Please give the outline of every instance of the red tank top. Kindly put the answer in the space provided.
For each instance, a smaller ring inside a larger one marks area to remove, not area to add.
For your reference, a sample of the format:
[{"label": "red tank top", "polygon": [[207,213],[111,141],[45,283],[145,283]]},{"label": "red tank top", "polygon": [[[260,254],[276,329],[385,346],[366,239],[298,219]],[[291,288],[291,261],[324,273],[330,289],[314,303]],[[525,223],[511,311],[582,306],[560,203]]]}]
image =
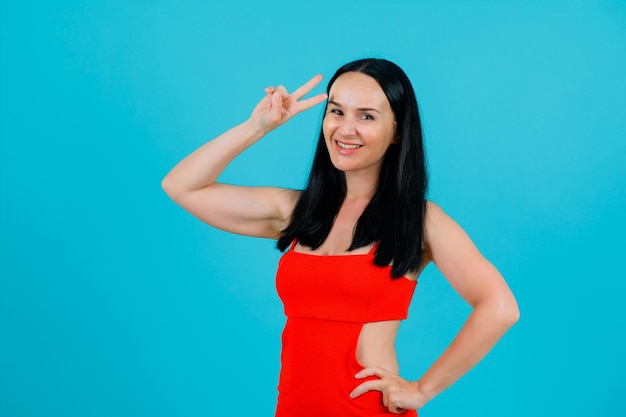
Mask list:
[{"label": "red tank top", "polygon": [[[355,399],[349,398],[349,393],[364,380],[356,380],[354,376],[362,367],[357,361],[355,352],[362,325],[369,322],[406,319],[416,282],[403,278],[391,279],[391,267],[380,267],[373,264],[375,248],[367,254],[326,256],[294,252],[293,245],[280,259],[276,279],[277,291],[283,303],[287,321],[283,332],[277,417],[357,417],[390,415],[382,403],[382,394],[376,391],[369,392]],[[407,412],[404,416],[417,416],[414,412]]]},{"label": "red tank top", "polygon": [[405,319],[408,314],[408,309],[417,282],[405,278],[391,279],[391,266],[380,267],[373,264],[375,246],[368,254],[326,256],[301,253],[294,251],[293,246],[280,258],[276,279],[277,291],[283,303],[286,317],[304,317],[331,320],[363,323],[377,321]]}]

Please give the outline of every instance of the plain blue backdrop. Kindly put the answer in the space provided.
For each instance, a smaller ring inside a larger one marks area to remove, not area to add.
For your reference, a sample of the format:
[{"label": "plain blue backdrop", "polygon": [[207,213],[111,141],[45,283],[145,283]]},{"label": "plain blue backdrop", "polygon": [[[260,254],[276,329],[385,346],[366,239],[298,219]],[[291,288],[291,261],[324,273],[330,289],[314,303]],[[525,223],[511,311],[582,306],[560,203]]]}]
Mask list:
[{"label": "plain blue backdrop", "polygon": [[[0,151],[0,416],[5,417],[76,417],[273,415],[279,366],[280,334],[284,320],[273,282],[279,253],[272,242],[230,235],[205,226],[167,199],[159,181],[177,161],[206,141],[247,118],[267,85],[283,84],[292,89],[319,72],[327,78],[346,61],[369,56],[392,59],[405,69],[415,86],[422,113],[431,178],[429,196],[458,221],[507,279],[519,300],[523,317],[482,363],[420,411],[420,416],[611,416],[621,414],[626,366],[624,261],[626,225],[626,7],[625,1],[314,1],[228,2],[188,1],[1,1]],[[470,310],[432,265],[422,274],[407,322],[403,323],[397,345],[404,377],[416,380],[449,343]],[[321,106],[296,118],[241,155],[223,175],[224,182],[303,187],[320,121]]]}]

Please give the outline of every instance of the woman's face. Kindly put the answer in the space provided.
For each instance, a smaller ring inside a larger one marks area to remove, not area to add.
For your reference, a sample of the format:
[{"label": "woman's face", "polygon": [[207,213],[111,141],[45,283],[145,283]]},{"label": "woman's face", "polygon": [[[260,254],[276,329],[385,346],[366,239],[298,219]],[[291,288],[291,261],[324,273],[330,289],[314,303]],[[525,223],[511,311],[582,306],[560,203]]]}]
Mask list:
[{"label": "woman's face", "polygon": [[328,104],[323,123],[323,131],[326,144],[333,165],[342,172],[370,172],[378,176],[382,163],[383,158],[389,146],[397,141],[395,116],[384,92],[375,79],[365,74],[357,72],[347,72],[336,79],[329,92]]}]

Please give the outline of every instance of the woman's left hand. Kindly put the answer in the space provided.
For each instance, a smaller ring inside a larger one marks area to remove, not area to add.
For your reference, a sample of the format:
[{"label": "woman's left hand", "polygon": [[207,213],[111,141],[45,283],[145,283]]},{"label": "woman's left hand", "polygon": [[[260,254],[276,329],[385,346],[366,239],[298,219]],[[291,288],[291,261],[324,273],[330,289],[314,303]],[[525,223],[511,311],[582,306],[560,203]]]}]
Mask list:
[{"label": "woman's left hand", "polygon": [[358,379],[374,376],[380,378],[376,380],[369,380],[359,385],[351,392],[350,397],[355,398],[369,391],[375,390],[382,392],[383,403],[391,413],[400,414],[408,410],[416,410],[422,407],[426,403],[427,399],[419,390],[419,381],[415,382],[410,382],[391,372],[381,367],[368,367],[358,372],[355,376]]}]

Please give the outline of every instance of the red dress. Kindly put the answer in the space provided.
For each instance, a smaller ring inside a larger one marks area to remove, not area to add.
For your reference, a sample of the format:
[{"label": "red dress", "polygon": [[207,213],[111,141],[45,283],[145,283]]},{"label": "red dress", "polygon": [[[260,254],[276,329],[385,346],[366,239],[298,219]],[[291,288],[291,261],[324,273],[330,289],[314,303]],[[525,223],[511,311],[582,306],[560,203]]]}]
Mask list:
[{"label": "red dress", "polygon": [[[287,319],[282,338],[281,369],[278,388],[279,394],[275,417],[365,417],[390,416],[389,410],[382,404],[382,394],[377,391],[370,391],[354,399],[348,397],[351,391],[367,379],[358,380],[353,376],[364,367],[356,360],[356,347],[363,323],[405,319],[416,283],[405,278],[391,279],[390,267],[379,267],[373,264],[374,250],[367,254],[353,255],[323,256],[294,252],[293,245],[280,259],[276,279],[277,291],[283,303]],[[404,416],[417,416],[416,411],[407,411]]]}]

